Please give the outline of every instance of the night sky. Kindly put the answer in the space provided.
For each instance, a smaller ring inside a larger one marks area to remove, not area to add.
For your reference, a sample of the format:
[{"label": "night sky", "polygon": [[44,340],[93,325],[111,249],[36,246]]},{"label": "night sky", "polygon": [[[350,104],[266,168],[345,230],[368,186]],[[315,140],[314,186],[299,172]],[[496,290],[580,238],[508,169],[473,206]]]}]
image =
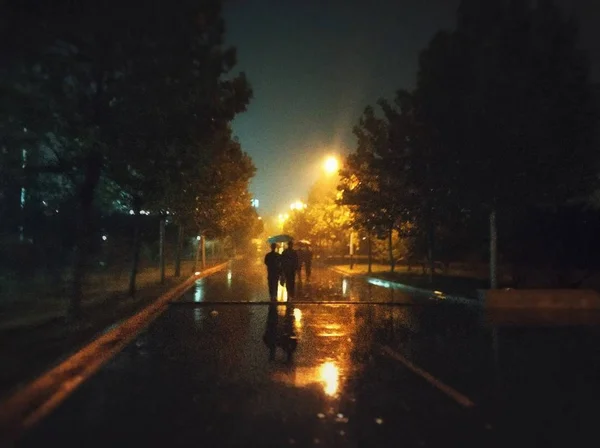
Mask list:
[{"label": "night sky", "polygon": [[[325,155],[348,153],[354,149],[355,142],[352,131],[366,105],[375,103],[379,97],[392,97],[396,89],[414,87],[419,52],[424,48],[437,30],[453,28],[458,0],[233,0],[228,3],[225,12],[228,42],[238,48],[239,69],[246,72],[253,87],[254,97],[248,111],[235,120],[234,130],[244,149],[253,159],[258,171],[250,189],[260,201],[260,214],[271,215],[286,211],[293,200],[305,198],[309,188],[322,173],[321,163]],[[563,0],[580,17],[582,42],[592,53],[595,80],[600,79],[600,0]]]}]

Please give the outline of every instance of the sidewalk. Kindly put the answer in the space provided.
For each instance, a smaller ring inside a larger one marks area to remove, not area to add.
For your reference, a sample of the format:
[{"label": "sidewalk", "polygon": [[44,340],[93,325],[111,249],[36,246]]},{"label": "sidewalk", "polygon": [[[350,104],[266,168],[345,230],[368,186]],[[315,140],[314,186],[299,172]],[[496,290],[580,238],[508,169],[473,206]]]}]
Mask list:
[{"label": "sidewalk", "polygon": [[167,271],[167,277],[164,284],[160,285],[158,269],[145,270],[140,280],[138,292],[134,298],[127,297],[126,289],[114,291],[118,285],[107,286],[85,300],[82,319],[76,322],[68,323],[64,320],[64,307],[45,313],[31,313],[13,316],[13,319],[5,319],[0,325],[0,337],[4,343],[0,345],[0,363],[3,367],[0,371],[0,396],[12,389],[26,383],[66,354],[70,353],[90,340],[95,338],[109,327],[131,316],[149,304],[153,303],[161,295],[190,277],[193,261],[182,265],[182,275],[178,278],[172,277],[172,269]]},{"label": "sidewalk", "polygon": [[[64,296],[58,296],[41,291],[36,297],[16,301],[10,304],[5,304],[0,313],[0,333],[15,330],[24,327],[34,327],[46,324],[53,321],[64,321],[68,305],[67,291]],[[128,271],[118,274],[114,272],[96,273],[89,274],[84,287],[84,300],[82,304],[82,310],[84,318],[98,307],[106,308],[118,306],[125,300],[132,302],[138,301],[128,297],[127,293],[129,281]],[[169,264],[166,268],[164,285],[160,285],[160,272],[158,267],[151,267],[143,268],[138,274],[136,282],[137,294],[141,294],[143,290],[150,287],[154,288],[169,287],[192,274],[193,261],[183,261],[181,267],[181,278],[174,278],[174,266]]]},{"label": "sidewalk", "polygon": [[329,266],[329,268],[343,275],[361,277],[370,282],[379,286],[401,289],[421,294],[428,294],[434,297],[459,303],[472,304],[478,303],[477,289],[487,289],[487,280],[463,276],[451,270],[448,274],[435,274],[433,284],[430,284],[428,275],[420,273],[420,268],[414,268],[409,272],[405,266],[397,266],[395,272],[391,273],[388,265],[378,264],[372,264],[372,272],[368,274],[368,266],[364,264],[356,264],[351,270],[349,265],[339,265]]}]

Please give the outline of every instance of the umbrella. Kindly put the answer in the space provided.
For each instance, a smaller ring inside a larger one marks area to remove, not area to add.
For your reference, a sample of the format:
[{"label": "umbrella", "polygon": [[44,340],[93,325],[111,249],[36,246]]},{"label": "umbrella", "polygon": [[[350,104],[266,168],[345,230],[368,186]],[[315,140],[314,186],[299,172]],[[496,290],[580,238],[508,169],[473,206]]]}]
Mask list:
[{"label": "umbrella", "polygon": [[293,237],[289,235],[283,234],[279,235],[277,235],[269,237],[267,241],[268,241],[269,244],[275,243],[279,243],[288,242],[293,240]]},{"label": "umbrella", "polygon": [[303,246],[311,246],[311,242],[307,240],[306,240],[302,239],[304,240],[300,240],[296,243],[298,243],[298,245]]}]

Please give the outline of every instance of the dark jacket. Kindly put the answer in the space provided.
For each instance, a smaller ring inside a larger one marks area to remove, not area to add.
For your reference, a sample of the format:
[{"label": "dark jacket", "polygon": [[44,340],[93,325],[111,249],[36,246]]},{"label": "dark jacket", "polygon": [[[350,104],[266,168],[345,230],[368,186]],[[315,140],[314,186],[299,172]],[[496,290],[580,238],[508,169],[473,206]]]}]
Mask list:
[{"label": "dark jacket", "polygon": [[294,272],[298,270],[299,262],[298,256],[297,252],[293,249],[285,249],[281,255],[281,264],[283,272],[289,273]]},{"label": "dark jacket", "polygon": [[276,252],[270,252],[265,255],[264,263],[267,267],[268,275],[271,276],[278,276],[281,271],[281,255]]}]

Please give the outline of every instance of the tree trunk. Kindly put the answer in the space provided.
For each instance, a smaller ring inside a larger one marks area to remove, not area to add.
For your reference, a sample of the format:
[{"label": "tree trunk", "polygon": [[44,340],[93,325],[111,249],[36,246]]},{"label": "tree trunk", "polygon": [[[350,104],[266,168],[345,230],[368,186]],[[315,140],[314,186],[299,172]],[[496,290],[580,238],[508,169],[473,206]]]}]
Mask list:
[{"label": "tree trunk", "polygon": [[201,247],[202,253],[201,251],[202,257],[202,269],[204,270],[206,267],[206,250],[205,243],[206,239],[204,235],[202,235],[201,238]]},{"label": "tree trunk", "polygon": [[165,277],[165,232],[166,218],[161,216],[159,231],[159,257],[160,279],[160,283],[164,285]]},{"label": "tree trunk", "polygon": [[349,265],[351,271],[353,268],[353,263],[354,235],[352,231],[350,232],[349,247]]},{"label": "tree trunk", "polygon": [[198,240],[197,238],[197,245],[194,262],[193,268],[193,272],[196,272],[198,266],[198,262],[200,257],[201,247],[201,240]]},{"label": "tree trunk", "polygon": [[435,239],[434,227],[432,218],[429,220],[428,237],[428,249],[429,271],[429,283],[433,285],[433,277],[435,273],[434,249]]},{"label": "tree trunk", "polygon": [[178,229],[178,236],[176,249],[175,260],[175,277],[180,277],[181,273],[181,258],[184,239],[184,228],[183,224],[179,224]]},{"label": "tree trunk", "polygon": [[498,285],[497,276],[497,237],[498,239],[497,230],[496,211],[494,208],[490,213],[490,260],[489,264],[490,270],[490,289],[497,289]]},{"label": "tree trunk", "polygon": [[368,273],[371,273],[372,271],[372,242],[371,231],[369,231],[368,234]]},{"label": "tree trunk", "polygon": [[134,219],[134,226],[133,249],[133,254],[132,263],[129,281],[128,295],[134,298],[136,291],[136,282],[139,264],[141,245],[141,198],[135,196],[133,201]]},{"label": "tree trunk", "polygon": [[390,227],[388,237],[388,248],[389,254],[390,272],[394,273],[395,263],[395,262],[393,254],[393,227]]},{"label": "tree trunk", "polygon": [[[25,239],[25,208],[27,193],[27,188],[26,181],[24,178],[20,191],[20,211],[19,220],[20,218],[19,227],[19,241],[22,243]],[[23,148],[22,153],[22,167],[25,171],[27,160],[27,150]]]},{"label": "tree trunk", "polygon": [[95,191],[99,181],[102,167],[102,158],[100,154],[96,153],[92,153],[85,159],[84,179],[79,191],[79,199],[80,205],[77,227],[75,250],[75,255],[73,277],[73,293],[69,304],[68,313],[68,318],[71,320],[79,318],[81,314],[81,304],[83,297],[83,285],[87,268],[90,240],[90,229],[92,225],[93,202]]}]

